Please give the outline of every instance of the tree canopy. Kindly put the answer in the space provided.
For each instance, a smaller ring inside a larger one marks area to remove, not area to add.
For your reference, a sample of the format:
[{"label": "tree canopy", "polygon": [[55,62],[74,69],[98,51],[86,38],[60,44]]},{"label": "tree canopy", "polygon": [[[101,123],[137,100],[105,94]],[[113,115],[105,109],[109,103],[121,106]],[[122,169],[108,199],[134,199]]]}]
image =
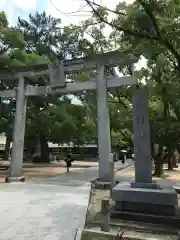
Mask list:
[{"label": "tree canopy", "polygon": [[[151,127],[151,139],[153,147],[152,152],[154,157],[159,156],[159,151],[162,153],[163,148],[167,148],[170,156],[174,150],[178,145],[179,139],[179,129],[178,125],[179,119],[179,69],[180,64],[179,19],[180,3],[175,0],[152,1],[148,0],[137,0],[132,3],[125,2],[120,2],[115,9],[109,9],[109,8],[90,0],[85,0],[92,10],[92,16],[96,18],[96,20],[110,26],[112,30],[109,36],[109,40],[113,47],[129,53],[132,53],[140,58],[144,58],[147,66],[140,69],[137,73],[139,83],[144,83],[148,86],[150,95],[149,98],[149,111]],[[110,20],[107,16],[112,13],[114,17]],[[127,73],[130,70],[127,68],[123,70]],[[169,168],[172,168],[171,162],[169,160]],[[155,155],[154,145],[156,145],[156,153]]]}]

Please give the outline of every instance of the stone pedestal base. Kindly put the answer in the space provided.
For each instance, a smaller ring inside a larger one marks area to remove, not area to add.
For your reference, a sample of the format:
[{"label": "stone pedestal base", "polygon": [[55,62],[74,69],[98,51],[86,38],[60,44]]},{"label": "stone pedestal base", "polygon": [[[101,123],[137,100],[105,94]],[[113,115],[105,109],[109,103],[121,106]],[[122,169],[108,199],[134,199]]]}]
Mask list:
[{"label": "stone pedestal base", "polygon": [[[109,190],[111,187],[111,182],[104,182],[99,180],[95,180],[97,181],[94,181],[95,188],[98,189]],[[120,182],[117,181],[116,180],[114,185],[118,184]]]},{"label": "stone pedestal base", "polygon": [[152,183],[141,183],[133,181],[133,182],[130,183],[132,189],[133,188],[140,188],[155,189],[161,189],[161,187],[155,182],[157,181],[152,181]]},{"label": "stone pedestal base", "polygon": [[180,185],[174,185],[173,188],[176,192],[178,194],[180,194]]},{"label": "stone pedestal base", "polygon": [[115,202],[115,208],[119,211],[133,212],[140,213],[155,214],[172,216],[175,215],[177,205],[178,205],[177,195],[174,189],[156,188],[143,188],[139,186],[139,188],[131,187],[131,183],[125,182],[121,182],[113,188],[112,194],[112,198]]},{"label": "stone pedestal base", "polygon": [[6,177],[5,181],[6,183],[17,182],[25,182],[25,177],[23,176],[19,177]]}]

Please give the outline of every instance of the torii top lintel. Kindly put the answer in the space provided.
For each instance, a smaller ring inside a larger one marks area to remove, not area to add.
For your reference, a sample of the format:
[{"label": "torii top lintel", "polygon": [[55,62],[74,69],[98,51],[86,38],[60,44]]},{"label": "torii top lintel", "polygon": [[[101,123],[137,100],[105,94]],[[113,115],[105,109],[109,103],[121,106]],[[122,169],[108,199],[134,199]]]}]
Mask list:
[{"label": "torii top lintel", "polygon": [[[65,73],[67,73],[73,71],[78,71],[84,69],[91,69],[96,68],[98,64],[106,65],[110,67],[113,67],[127,65],[137,62],[138,58],[131,54],[129,54],[117,51],[113,51],[109,52],[98,54],[93,55],[81,58],[79,58],[71,60],[65,60],[61,63],[63,63],[63,69]],[[17,79],[20,74],[24,76],[37,76],[50,73],[49,72],[49,64],[47,63],[43,63],[43,64],[24,66],[26,67],[16,67],[1,71],[0,74],[0,79]]]}]

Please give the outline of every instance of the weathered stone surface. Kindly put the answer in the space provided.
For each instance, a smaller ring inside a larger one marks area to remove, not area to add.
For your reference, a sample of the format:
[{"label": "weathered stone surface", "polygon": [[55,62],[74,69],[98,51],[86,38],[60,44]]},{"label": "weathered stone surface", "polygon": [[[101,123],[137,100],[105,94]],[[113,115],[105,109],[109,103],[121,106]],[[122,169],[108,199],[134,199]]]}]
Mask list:
[{"label": "weathered stone surface", "polygon": [[19,240],[23,239],[30,240],[40,239],[48,240],[50,239],[57,240],[61,239],[66,240],[74,240],[75,234],[78,228],[83,228],[84,226],[90,191],[90,185],[88,183],[78,187],[72,187],[52,185],[34,184],[13,183],[11,184],[7,184],[1,185],[0,192],[1,197],[0,202],[1,207],[0,210],[0,240]]},{"label": "weathered stone surface", "polygon": [[138,182],[133,181],[130,183],[132,188],[141,188],[156,189],[160,189],[160,186],[155,182],[157,181],[152,181],[152,183],[148,183]]},{"label": "weathered stone surface", "polygon": [[134,212],[150,214],[157,214],[174,215],[176,211],[176,207],[178,203],[177,194],[173,188],[170,189],[162,188],[155,182],[152,181],[152,165],[150,143],[149,116],[148,118],[148,93],[146,88],[142,88],[135,91],[133,98],[133,112],[132,110],[133,118],[133,130],[134,134],[133,138],[135,157],[135,181],[131,182],[122,182],[115,186],[112,191],[112,199],[116,202],[115,207],[118,210],[126,212]]},{"label": "weathered stone surface", "polygon": [[108,98],[107,87],[107,79],[105,75],[105,71],[104,66],[99,66],[99,73],[97,79],[97,89],[96,93],[97,97],[97,129],[98,139],[99,169],[99,179],[102,181],[107,182],[111,182],[110,169],[111,147],[110,127],[109,114]]},{"label": "weathered stone surface", "polygon": [[150,138],[149,122],[148,111],[148,93],[146,88],[144,88],[136,90],[133,96],[132,102],[133,128],[133,141],[134,145],[135,161],[135,181],[137,182],[150,183],[152,182],[152,163],[151,159]]},{"label": "weathered stone surface", "polygon": [[120,183],[114,187],[112,195],[113,200],[117,201],[138,202],[143,203],[160,204],[172,206],[177,205],[177,196],[176,192],[172,189],[168,188],[169,189],[162,188],[164,189],[159,189],[135,188],[131,188],[130,184],[127,182],[122,182]]},{"label": "weathered stone surface", "polygon": [[115,187],[112,192],[112,199],[116,202],[116,206],[115,207],[117,210],[134,212],[151,213],[156,214],[169,215],[173,216],[178,203],[177,195],[174,189],[167,188],[160,189],[138,188],[132,188],[129,182],[122,182],[115,186]]},{"label": "weathered stone surface", "polygon": [[[0,211],[0,240],[34,240],[51,239],[55,240],[59,239],[68,240],[74,240],[78,228],[83,228],[89,201],[90,189],[90,185],[89,181],[95,180],[98,176],[98,167],[90,167],[90,168],[78,170],[77,171],[59,175],[55,177],[38,180],[34,182],[2,184],[0,190],[0,196],[1,194],[0,203],[1,206]],[[125,167],[120,161],[115,163],[115,169],[120,169]]]},{"label": "weathered stone surface", "polygon": [[23,77],[20,77],[18,83],[16,99],[16,111],[14,123],[13,143],[12,146],[12,158],[8,177],[12,178],[11,179],[11,180],[15,179],[16,182],[19,179],[23,178],[22,169],[23,154],[24,148],[24,135],[25,131],[26,113],[27,97],[24,95],[25,91],[25,81]]}]

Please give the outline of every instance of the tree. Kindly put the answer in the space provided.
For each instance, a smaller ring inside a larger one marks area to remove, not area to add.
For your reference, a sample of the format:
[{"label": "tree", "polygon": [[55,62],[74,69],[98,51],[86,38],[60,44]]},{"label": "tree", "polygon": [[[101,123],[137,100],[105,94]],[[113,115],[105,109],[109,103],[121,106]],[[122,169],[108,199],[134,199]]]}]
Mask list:
[{"label": "tree", "polygon": [[[37,12],[35,15],[29,14],[29,21],[18,18],[18,24],[17,28],[22,32],[24,36],[26,41],[25,52],[33,54],[37,54],[42,57],[48,62],[53,61],[60,57],[62,61],[64,57],[63,55],[59,56],[58,53],[58,49],[61,43],[60,38],[62,37],[60,24],[62,20],[47,16],[45,12],[41,13]],[[37,133],[33,135],[34,141],[32,142],[38,145],[33,148],[36,149],[40,142],[41,155],[41,161],[49,161],[48,138],[47,130],[49,129],[45,123],[47,119],[47,110],[50,110],[54,104],[59,103],[59,100],[55,97],[49,97],[34,97],[29,99],[28,108],[28,127],[31,129],[32,126],[40,126],[35,128],[37,131]],[[31,85],[37,85],[41,86],[49,83],[49,79],[48,76],[42,76],[38,78],[30,81]],[[44,123],[47,129],[43,131],[41,127]]]},{"label": "tree", "polygon": [[[147,69],[142,69],[139,74],[139,80],[145,79],[149,88],[157,89],[154,93],[162,96],[159,100],[162,104],[164,110],[161,117],[161,125],[158,130],[162,133],[159,141],[162,137],[166,140],[159,145],[158,157],[161,155],[164,147],[168,148],[169,155],[172,155],[172,147],[171,143],[172,139],[176,138],[175,145],[178,143],[177,124],[178,123],[176,119],[179,119],[179,84],[178,84],[180,60],[179,41],[179,22],[178,18],[180,9],[180,4],[177,0],[163,1],[149,1],[137,0],[131,4],[123,2],[118,4],[115,10],[109,9],[91,1],[86,0],[87,4],[89,5],[99,21],[106,23],[114,29],[111,35],[111,38],[114,42],[114,47],[118,48],[122,51],[130,52],[140,57],[143,56],[147,59]],[[110,21],[102,12],[104,11],[115,14],[114,20]],[[151,119],[152,126],[155,126],[156,119]],[[159,176],[161,171],[155,171]],[[169,168],[171,165],[169,161]]]},{"label": "tree", "polygon": [[[18,29],[14,28],[8,26],[8,21],[4,12],[0,12],[0,33],[1,31],[0,40],[1,44],[0,51],[0,71],[8,71],[11,67],[22,66],[33,63],[36,58],[42,62],[42,58],[36,54],[29,54],[23,51],[24,46],[26,44],[22,34]],[[6,102],[1,97],[0,102],[1,117],[0,122],[0,132],[5,132],[6,136],[6,159],[9,153],[10,142],[12,139],[12,131],[13,121],[15,110],[15,99],[6,99]],[[5,78],[4,80],[1,75],[0,86],[0,90],[10,89],[16,86],[17,82],[13,80],[12,81]]]}]

